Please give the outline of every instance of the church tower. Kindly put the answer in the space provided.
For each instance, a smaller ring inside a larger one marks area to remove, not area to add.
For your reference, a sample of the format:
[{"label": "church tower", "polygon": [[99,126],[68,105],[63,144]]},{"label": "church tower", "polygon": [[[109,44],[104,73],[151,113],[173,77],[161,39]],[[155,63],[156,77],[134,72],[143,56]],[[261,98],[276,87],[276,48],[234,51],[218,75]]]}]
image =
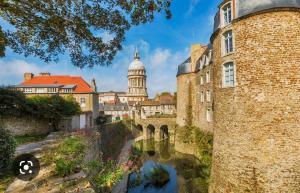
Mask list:
[{"label": "church tower", "polygon": [[148,97],[146,83],[146,72],[144,64],[140,61],[140,58],[139,53],[136,49],[134,56],[134,60],[130,65],[128,71],[128,90],[127,94],[128,98],[128,101],[137,102],[143,101],[147,99]]}]

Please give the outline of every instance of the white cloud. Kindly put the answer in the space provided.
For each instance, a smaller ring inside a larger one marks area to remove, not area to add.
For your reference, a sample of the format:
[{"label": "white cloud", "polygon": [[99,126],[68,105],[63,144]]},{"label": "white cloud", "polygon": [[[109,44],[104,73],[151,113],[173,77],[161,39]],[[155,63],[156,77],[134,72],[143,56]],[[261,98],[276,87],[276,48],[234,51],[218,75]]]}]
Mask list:
[{"label": "white cloud", "polygon": [[188,9],[185,15],[185,17],[186,17],[190,16],[193,12],[195,8],[195,7],[199,2],[199,0],[190,0],[189,8]]},{"label": "white cloud", "polygon": [[1,85],[18,84],[23,78],[23,74],[26,72],[31,72],[36,73],[40,72],[40,71],[39,67],[35,64],[33,63],[29,63],[23,60],[15,60],[7,61],[0,60],[0,83]]},{"label": "white cloud", "polygon": [[136,46],[140,52],[141,60],[145,65],[147,73],[147,83],[148,93],[150,97],[154,97],[156,93],[165,91],[174,92],[176,91],[176,80],[177,66],[185,60],[188,57],[189,47],[179,51],[173,51],[169,49],[161,48],[157,48],[153,49],[148,42],[143,40],[139,40],[135,44],[131,44],[124,46],[123,50],[120,52],[114,61],[113,66],[108,69],[104,68],[96,70],[99,74],[93,76],[97,78],[98,91],[108,91],[112,90],[117,91],[127,91],[127,73],[128,67],[133,60],[133,57]]},{"label": "white cloud", "polygon": [[166,61],[170,59],[171,56],[172,58],[172,55],[169,49],[164,49],[159,48],[155,49],[152,56],[151,55],[150,63],[151,67],[160,67],[162,65],[166,64]]},{"label": "white cloud", "polygon": [[88,82],[90,82],[92,78],[95,78],[97,83],[98,91],[108,91],[112,90],[117,91],[127,91],[127,72],[129,64],[133,61],[133,56],[136,45],[141,53],[141,59],[145,65],[147,73],[147,83],[148,93],[150,97],[154,97],[156,93],[165,91],[174,92],[176,91],[176,80],[177,66],[187,58],[189,50],[188,48],[178,51],[162,48],[151,48],[150,44],[144,40],[140,40],[135,44],[126,45],[122,51],[118,53],[118,55],[114,61],[113,65],[109,67],[96,66],[93,68],[88,68],[80,69],[75,67],[69,63],[61,61],[60,63],[49,64],[41,63],[32,63],[25,60],[0,60],[0,85],[7,85],[18,84],[23,81],[23,74],[26,72],[31,72],[35,74],[42,72],[50,72],[51,74],[64,75],[80,75]]}]

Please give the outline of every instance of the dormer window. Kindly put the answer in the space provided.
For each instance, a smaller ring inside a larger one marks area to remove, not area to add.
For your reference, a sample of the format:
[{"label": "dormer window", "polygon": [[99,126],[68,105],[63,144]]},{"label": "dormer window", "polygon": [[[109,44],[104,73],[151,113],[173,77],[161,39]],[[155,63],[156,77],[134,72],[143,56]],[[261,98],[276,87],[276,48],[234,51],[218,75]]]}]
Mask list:
[{"label": "dormer window", "polygon": [[231,23],[232,19],[232,6],[230,1],[229,3],[228,3],[222,8],[223,16],[223,21],[224,25],[227,25]]}]

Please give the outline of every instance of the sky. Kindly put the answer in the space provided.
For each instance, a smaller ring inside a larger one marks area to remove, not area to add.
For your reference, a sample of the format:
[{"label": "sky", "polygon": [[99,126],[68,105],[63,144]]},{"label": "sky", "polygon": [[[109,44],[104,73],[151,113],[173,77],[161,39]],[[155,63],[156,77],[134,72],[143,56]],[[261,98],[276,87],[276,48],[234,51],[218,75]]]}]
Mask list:
[{"label": "sky", "polygon": [[161,14],[156,15],[155,20],[151,23],[141,25],[131,28],[126,34],[126,39],[123,43],[123,49],[117,54],[110,67],[96,66],[92,68],[87,68],[81,69],[72,65],[67,55],[61,57],[57,63],[46,63],[35,57],[26,57],[17,54],[8,49],[5,57],[0,59],[0,85],[16,85],[22,82],[24,72],[31,72],[35,74],[42,72],[49,72],[55,75],[77,75],[81,76],[88,82],[95,78],[99,92],[110,91],[127,91],[127,73],[128,67],[133,60],[135,46],[140,52],[141,60],[145,65],[147,73],[147,83],[148,93],[150,97],[154,97],[156,93],[167,92],[176,92],[176,78],[177,66],[181,63],[188,57],[190,50],[190,46],[197,43],[202,44],[207,44],[212,33],[214,16],[217,10],[217,7],[221,0],[173,0],[171,7],[172,17],[169,21]]}]

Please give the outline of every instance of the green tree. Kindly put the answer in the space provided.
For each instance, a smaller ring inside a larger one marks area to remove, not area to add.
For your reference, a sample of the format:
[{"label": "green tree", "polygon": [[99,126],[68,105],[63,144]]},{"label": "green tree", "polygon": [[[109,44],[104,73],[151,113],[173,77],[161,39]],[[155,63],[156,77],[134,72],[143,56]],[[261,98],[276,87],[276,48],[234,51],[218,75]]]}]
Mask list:
[{"label": "green tree", "polygon": [[66,117],[70,117],[80,113],[81,109],[79,105],[72,96],[67,96],[66,98],[56,95],[50,96],[36,96],[28,98],[20,91],[15,91],[4,87],[0,89],[0,121],[1,123],[1,118],[6,117],[21,117],[19,116],[33,117],[37,119],[41,119],[48,120],[53,123],[54,128],[58,126],[59,121]]},{"label": "green tree", "polygon": [[4,88],[6,87],[1,87],[0,90],[0,118],[7,116],[21,116],[29,111],[30,111],[31,106],[28,103],[25,96],[22,92],[16,91],[10,89]]},{"label": "green tree", "polygon": [[[164,12],[167,18],[171,17],[170,9],[171,0],[30,0],[0,0],[0,30],[0,57],[5,56],[5,48],[9,47],[17,53],[21,54],[37,56],[46,62],[58,60],[59,55],[67,51],[74,65],[80,67],[99,65],[109,65],[116,54],[118,50],[122,48],[121,44],[125,38],[125,32],[133,26],[153,21],[154,17],[156,13]],[[112,35],[112,40],[106,42],[103,38],[104,33]]]},{"label": "green tree", "polygon": [[12,159],[14,155],[16,147],[16,143],[15,140],[12,135],[9,131],[3,129],[0,124],[0,178],[2,174],[3,175],[2,171],[4,171],[9,167],[12,162]]},{"label": "green tree", "polygon": [[70,117],[74,115],[78,114],[82,111],[81,110],[79,105],[72,96],[69,96],[65,98],[62,97],[57,95],[54,95],[49,97],[47,96],[35,96],[28,99],[29,103],[34,107],[32,114],[36,117],[40,119],[46,119],[50,121],[55,129],[57,128],[59,122],[65,117]]}]

